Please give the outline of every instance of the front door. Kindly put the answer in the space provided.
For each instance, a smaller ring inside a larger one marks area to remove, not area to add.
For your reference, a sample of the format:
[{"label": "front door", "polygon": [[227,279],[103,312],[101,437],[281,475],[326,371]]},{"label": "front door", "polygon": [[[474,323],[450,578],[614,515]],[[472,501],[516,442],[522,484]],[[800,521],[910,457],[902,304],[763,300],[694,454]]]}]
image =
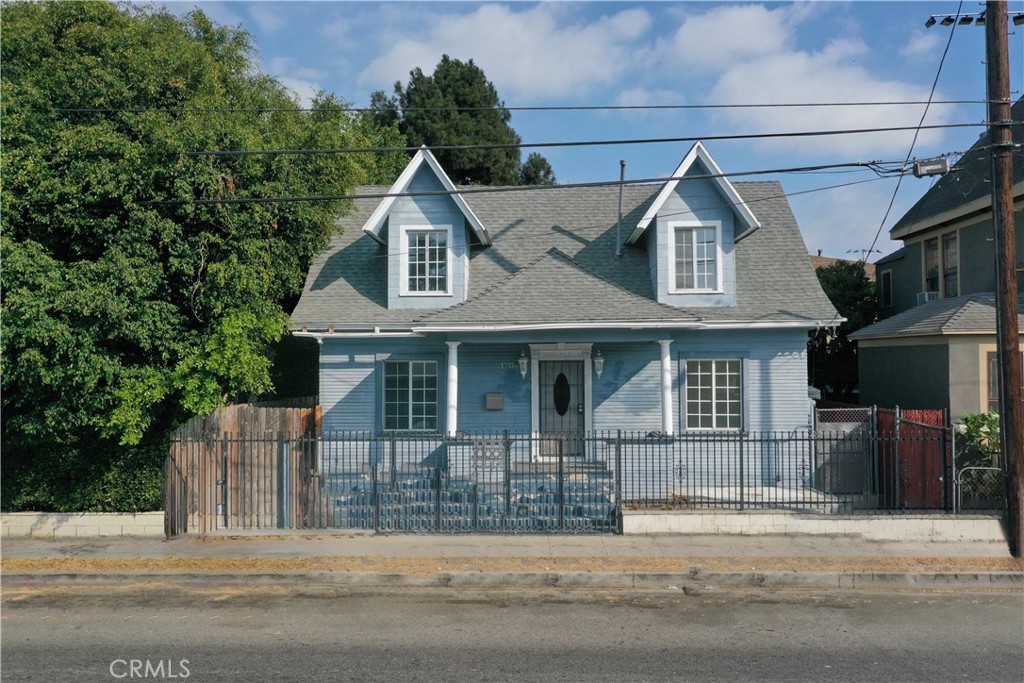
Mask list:
[{"label": "front door", "polygon": [[541,441],[539,451],[541,456],[549,457],[561,455],[572,456],[582,456],[584,449],[585,414],[584,362],[579,360],[539,361],[539,421]]}]

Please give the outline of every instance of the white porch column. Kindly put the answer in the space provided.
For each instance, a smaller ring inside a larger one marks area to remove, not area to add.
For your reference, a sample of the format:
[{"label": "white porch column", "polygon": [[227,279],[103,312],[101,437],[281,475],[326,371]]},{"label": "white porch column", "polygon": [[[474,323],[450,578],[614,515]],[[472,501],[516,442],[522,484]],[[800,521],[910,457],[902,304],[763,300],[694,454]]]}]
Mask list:
[{"label": "white porch column", "polygon": [[448,436],[455,436],[457,429],[458,378],[458,347],[461,342],[453,341],[447,341],[448,350],[447,377],[447,391],[446,432]]},{"label": "white porch column", "polygon": [[661,355],[661,379],[662,411],[662,430],[664,434],[670,435],[674,434],[673,415],[671,354],[670,352],[671,340],[659,340]]}]

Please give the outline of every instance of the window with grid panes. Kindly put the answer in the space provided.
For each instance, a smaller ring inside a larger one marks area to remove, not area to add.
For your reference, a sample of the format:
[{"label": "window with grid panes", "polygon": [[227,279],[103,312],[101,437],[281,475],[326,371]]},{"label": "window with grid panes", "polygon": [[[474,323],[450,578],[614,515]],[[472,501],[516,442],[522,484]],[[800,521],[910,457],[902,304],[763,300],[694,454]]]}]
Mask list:
[{"label": "window with grid panes", "polygon": [[407,288],[409,293],[448,293],[448,230],[407,230]]},{"label": "window with grid panes", "polygon": [[718,286],[718,257],[717,232],[716,227],[675,227],[675,280],[674,285],[676,290],[716,290]]},{"label": "window with grid panes", "polygon": [[687,429],[728,430],[739,430],[742,425],[742,410],[741,361],[737,359],[725,360],[686,360],[686,419]]},{"label": "window with grid panes", "polygon": [[386,361],[385,366],[384,409],[384,429],[389,430],[408,430],[437,431],[438,423],[438,398],[437,365],[436,361]]}]

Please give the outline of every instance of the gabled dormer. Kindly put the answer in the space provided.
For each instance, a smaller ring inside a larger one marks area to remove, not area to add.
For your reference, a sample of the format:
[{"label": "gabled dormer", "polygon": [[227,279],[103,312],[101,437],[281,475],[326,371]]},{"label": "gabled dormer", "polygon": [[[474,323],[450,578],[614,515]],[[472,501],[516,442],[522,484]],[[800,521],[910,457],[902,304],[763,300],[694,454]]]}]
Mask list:
[{"label": "gabled dormer", "polygon": [[761,226],[757,219],[701,143],[697,142],[687,154],[628,238],[625,244],[636,244],[646,238],[654,289],[660,303],[681,307],[736,306],[736,243]]},{"label": "gabled dormer", "polygon": [[471,244],[490,245],[490,238],[486,229],[470,208],[430,151],[424,146],[415,155],[361,229],[385,247],[388,266],[388,309],[422,309],[445,308],[465,301],[469,285],[469,252]]}]

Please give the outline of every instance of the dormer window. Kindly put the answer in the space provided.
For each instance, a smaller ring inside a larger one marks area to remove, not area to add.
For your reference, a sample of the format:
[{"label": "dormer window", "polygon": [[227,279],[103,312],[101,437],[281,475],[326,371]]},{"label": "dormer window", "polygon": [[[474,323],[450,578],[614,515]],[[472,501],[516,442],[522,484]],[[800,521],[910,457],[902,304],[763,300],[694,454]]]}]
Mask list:
[{"label": "dormer window", "polygon": [[452,226],[406,226],[402,228],[404,249],[401,255],[402,271],[402,295],[416,296],[421,295],[443,295],[447,296],[451,294],[451,254]]},{"label": "dormer window", "polygon": [[669,222],[670,281],[673,292],[721,292],[722,273],[721,240],[721,223],[716,221],[698,223],[692,222]]}]

